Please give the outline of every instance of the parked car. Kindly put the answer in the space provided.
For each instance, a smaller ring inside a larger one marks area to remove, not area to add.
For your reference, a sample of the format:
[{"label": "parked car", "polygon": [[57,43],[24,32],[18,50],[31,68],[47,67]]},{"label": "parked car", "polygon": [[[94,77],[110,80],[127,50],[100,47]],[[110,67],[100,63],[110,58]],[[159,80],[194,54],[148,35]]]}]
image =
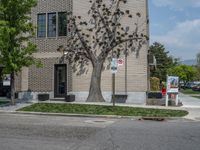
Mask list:
[{"label": "parked car", "polygon": [[196,84],[198,85],[194,85],[192,88],[193,91],[200,91],[200,84]]},{"label": "parked car", "polygon": [[191,89],[195,86],[199,84],[200,84],[200,82],[198,81],[194,81],[192,82],[188,82],[185,84],[185,88]]},{"label": "parked car", "polygon": [[194,83],[192,82],[187,82],[184,87],[190,89],[191,89]]},{"label": "parked car", "polygon": [[179,82],[179,88],[184,89],[185,87],[185,86],[184,82],[180,81],[182,82]]}]

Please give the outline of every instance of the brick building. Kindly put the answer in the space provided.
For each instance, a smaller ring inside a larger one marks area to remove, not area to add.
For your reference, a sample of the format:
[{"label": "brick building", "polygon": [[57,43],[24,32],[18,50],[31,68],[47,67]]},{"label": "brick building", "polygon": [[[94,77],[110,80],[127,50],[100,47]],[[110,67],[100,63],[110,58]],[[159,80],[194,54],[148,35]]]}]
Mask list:
[{"label": "brick building", "polygon": [[[60,45],[66,45],[67,39],[70,35],[68,34],[66,29],[67,19],[66,13],[70,11],[75,15],[79,15],[87,18],[87,12],[89,9],[88,0],[38,0],[38,3],[36,7],[32,9],[32,15],[31,13],[32,23],[37,27],[36,36],[32,41],[38,46],[38,52],[33,55],[43,63],[43,68],[37,68],[33,66],[28,68],[24,68],[17,78],[16,89],[19,93],[19,98],[26,98],[36,100],[38,93],[49,93],[51,99],[64,97],[65,90],[69,94],[75,94],[76,97],[76,101],[85,101],[88,94],[92,69],[86,74],[79,76],[72,72],[70,65],[65,62],[61,62],[62,53],[58,52],[57,50]],[[116,75],[116,94],[128,94],[127,103],[133,103],[144,104],[146,101],[146,93],[148,89],[147,60],[148,44],[143,46],[140,52],[139,58],[136,58],[134,53],[128,56],[127,61],[127,75],[125,78],[125,65],[120,67]],[[124,7],[130,10],[132,14],[136,14],[136,12],[140,12],[142,15],[141,21],[146,22],[148,17],[147,0],[128,0],[128,3]],[[101,85],[104,98],[109,102],[111,99],[112,79],[111,81],[112,75],[110,70],[107,70],[102,73],[102,80]],[[148,36],[148,26],[146,23],[144,27],[146,33]],[[135,22],[127,22],[127,20],[123,20],[124,23],[128,23],[130,26]],[[124,55],[120,57],[124,60]]]}]

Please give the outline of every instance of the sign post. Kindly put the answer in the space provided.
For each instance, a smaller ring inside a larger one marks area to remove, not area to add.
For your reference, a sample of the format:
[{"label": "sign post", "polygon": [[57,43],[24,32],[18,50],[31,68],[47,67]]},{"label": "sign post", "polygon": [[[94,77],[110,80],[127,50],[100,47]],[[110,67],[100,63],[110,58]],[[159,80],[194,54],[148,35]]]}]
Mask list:
[{"label": "sign post", "polygon": [[167,90],[166,97],[166,101],[165,105],[168,106],[169,96],[170,94],[174,94],[176,96],[175,101],[176,107],[178,104],[178,99],[179,85],[179,77],[173,76],[167,76]]},{"label": "sign post", "polygon": [[115,106],[115,74],[117,73],[118,63],[116,58],[112,58],[111,65],[112,79],[112,98],[113,106]]}]

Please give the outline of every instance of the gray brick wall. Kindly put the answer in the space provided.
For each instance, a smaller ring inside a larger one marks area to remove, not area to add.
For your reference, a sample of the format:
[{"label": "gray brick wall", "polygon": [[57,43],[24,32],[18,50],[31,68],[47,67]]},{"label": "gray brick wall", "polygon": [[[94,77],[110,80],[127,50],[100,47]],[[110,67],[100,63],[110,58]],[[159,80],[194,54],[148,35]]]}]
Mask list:
[{"label": "gray brick wall", "polygon": [[[49,92],[54,91],[54,65],[59,63],[60,58],[55,58],[47,59],[43,58],[45,59],[39,59],[43,65],[43,67],[42,68],[38,68],[35,66],[31,66],[29,69],[29,85],[28,85],[30,90],[34,92]],[[72,90],[72,83],[71,69],[68,64],[67,67],[67,77],[66,75],[67,83],[67,90],[68,92]]]},{"label": "gray brick wall", "polygon": [[[72,0],[38,0],[38,3],[36,7],[32,9],[32,11],[31,16],[33,25],[37,28],[37,14],[41,13],[62,12],[66,12],[64,11],[70,12],[72,9]],[[31,40],[37,45],[39,51],[37,52],[56,52],[58,46],[62,45],[66,45],[67,39],[66,37],[53,37],[47,38],[49,37],[43,38],[37,38],[37,35],[36,36],[34,39]],[[37,32],[37,30],[35,30],[35,33],[37,33]]]},{"label": "gray brick wall", "polygon": [[[37,68],[34,66],[29,67],[28,88],[35,92],[50,92],[54,91],[54,64],[58,64],[61,54],[56,51],[60,45],[66,45],[67,39],[70,37],[40,38],[35,37],[32,41],[37,45],[39,51],[35,56],[44,64],[44,68]],[[130,54],[128,61],[128,92],[147,92],[147,56],[148,44],[144,46],[140,52],[140,56],[137,60],[134,53]],[[79,15],[87,17],[87,12],[89,9],[88,0],[73,0],[73,5],[71,0],[38,0],[38,5],[32,9],[32,13],[31,15],[34,26],[37,27],[37,13],[45,13],[56,12],[69,11],[73,10],[74,15]],[[72,73],[71,69],[68,65],[68,87],[68,91],[79,92],[84,91],[88,91],[91,77],[92,68],[90,67],[88,74],[80,76],[76,76],[76,74]],[[133,15],[134,14],[139,11],[142,15],[141,22],[146,21],[147,17],[147,8],[146,0],[128,0],[128,2],[124,9],[130,9]],[[118,72],[116,76],[116,92],[123,92],[124,88],[125,68],[121,67]],[[102,91],[111,91],[111,74],[110,70],[108,70],[103,72],[102,77]],[[144,29],[148,35],[148,25],[144,24]],[[20,91],[20,85],[20,81],[17,81],[19,84],[16,85],[18,90]],[[133,23],[134,25],[134,20],[133,22],[128,22],[131,27]],[[127,23],[127,20],[123,20],[122,19],[123,23]]]}]

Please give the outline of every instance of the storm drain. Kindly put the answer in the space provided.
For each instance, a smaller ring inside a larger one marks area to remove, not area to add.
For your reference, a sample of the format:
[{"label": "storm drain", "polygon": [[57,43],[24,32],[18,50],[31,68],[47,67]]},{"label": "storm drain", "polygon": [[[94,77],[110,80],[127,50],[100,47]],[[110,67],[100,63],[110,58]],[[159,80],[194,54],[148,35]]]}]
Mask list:
[{"label": "storm drain", "polygon": [[85,123],[98,124],[110,124],[114,122],[115,121],[102,120],[86,120]]},{"label": "storm drain", "polygon": [[164,121],[167,119],[160,117],[143,117],[138,120],[143,120],[156,121],[161,121],[159,122]]}]

